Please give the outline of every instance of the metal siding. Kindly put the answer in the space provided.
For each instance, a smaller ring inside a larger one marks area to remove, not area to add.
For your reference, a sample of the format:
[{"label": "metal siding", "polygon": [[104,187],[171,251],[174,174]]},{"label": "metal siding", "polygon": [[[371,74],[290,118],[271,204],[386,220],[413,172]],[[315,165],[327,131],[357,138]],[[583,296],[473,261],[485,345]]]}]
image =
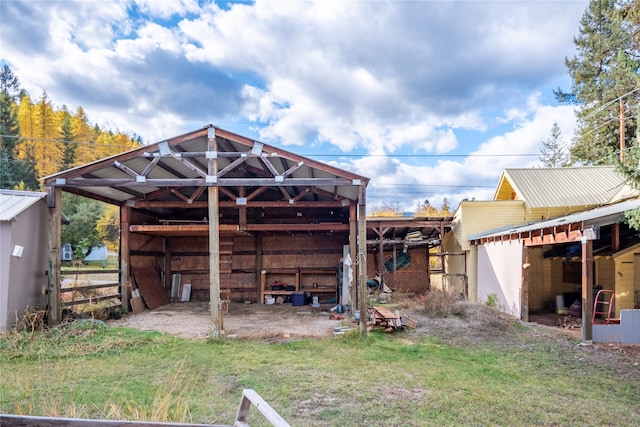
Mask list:
[{"label": "metal siding", "polygon": [[12,192],[4,192],[0,193],[0,221],[10,221],[34,204],[45,197],[47,193],[23,193],[10,191]]},{"label": "metal siding", "polygon": [[[519,198],[525,200],[528,208],[576,206],[590,206],[606,204],[621,192],[623,188],[628,186],[623,185],[625,179],[611,166],[598,166],[594,167],[505,169],[504,173],[505,177],[518,194]],[[637,190],[631,193],[638,195]]]}]

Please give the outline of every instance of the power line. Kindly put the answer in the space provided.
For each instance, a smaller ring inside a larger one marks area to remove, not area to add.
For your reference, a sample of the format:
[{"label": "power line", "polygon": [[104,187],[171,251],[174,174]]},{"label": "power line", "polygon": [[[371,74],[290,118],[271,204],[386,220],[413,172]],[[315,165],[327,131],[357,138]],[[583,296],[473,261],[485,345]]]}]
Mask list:
[{"label": "power line", "polygon": [[[304,153],[298,155],[306,157],[345,157],[366,158],[370,157],[415,158],[449,158],[484,157],[492,158],[495,157],[539,157],[539,153],[528,153],[496,154],[350,154],[346,153],[342,154],[332,154]],[[67,144],[73,144],[96,145],[96,143],[83,141],[74,141],[33,137],[27,137],[11,135],[0,135],[0,137],[41,141],[62,143]],[[122,144],[108,144],[98,143],[97,146],[108,147],[122,147]],[[138,147],[145,147],[143,145]]]}]

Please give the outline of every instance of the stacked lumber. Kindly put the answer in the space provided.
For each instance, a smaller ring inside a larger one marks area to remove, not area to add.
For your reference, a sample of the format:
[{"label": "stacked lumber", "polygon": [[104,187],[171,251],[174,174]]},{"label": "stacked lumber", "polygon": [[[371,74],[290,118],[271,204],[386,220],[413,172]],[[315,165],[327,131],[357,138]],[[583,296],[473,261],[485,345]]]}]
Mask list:
[{"label": "stacked lumber", "polygon": [[393,312],[384,307],[376,306],[378,307],[370,307],[369,310],[370,319],[369,326],[374,327],[378,326],[385,328],[385,332],[391,332],[402,327],[407,326],[411,328],[416,328],[418,323],[406,316],[401,316],[397,310]]}]

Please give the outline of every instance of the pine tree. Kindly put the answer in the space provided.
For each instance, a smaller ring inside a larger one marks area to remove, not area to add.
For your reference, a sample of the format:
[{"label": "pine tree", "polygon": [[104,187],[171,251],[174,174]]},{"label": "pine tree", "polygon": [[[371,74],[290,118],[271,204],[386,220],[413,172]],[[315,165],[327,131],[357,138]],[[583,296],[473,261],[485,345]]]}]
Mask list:
[{"label": "pine tree", "polygon": [[58,113],[60,117],[59,121],[61,121],[61,137],[64,148],[62,161],[61,170],[65,170],[70,168],[75,165],[75,161],[77,149],[77,144],[75,143],[72,128],[72,117],[64,105],[63,108]]},{"label": "pine tree", "polygon": [[577,111],[578,123],[577,136],[570,150],[572,160],[592,164],[610,163],[611,154],[620,150],[620,109],[628,116],[625,120],[624,145],[628,148],[635,139],[636,131],[635,113],[638,107],[640,92],[635,90],[639,88],[640,52],[638,48],[636,12],[634,5],[638,6],[638,0],[592,0],[580,21],[579,35],[573,39],[577,50],[576,56],[565,61],[569,73],[573,81],[571,94],[556,92],[556,96],[562,100],[573,100],[580,107]]},{"label": "pine tree", "polygon": [[15,159],[15,147],[19,140],[19,126],[17,114],[17,107],[16,100],[20,93],[20,84],[18,79],[13,73],[9,66],[5,64],[0,70],[0,188],[12,189],[18,186],[26,172],[26,168],[24,164]]},{"label": "pine tree", "polygon": [[542,147],[540,151],[540,160],[545,167],[564,167],[569,165],[569,154],[567,151],[566,145],[563,141],[560,128],[556,122],[554,122],[551,131],[550,136],[544,141],[542,141]]}]

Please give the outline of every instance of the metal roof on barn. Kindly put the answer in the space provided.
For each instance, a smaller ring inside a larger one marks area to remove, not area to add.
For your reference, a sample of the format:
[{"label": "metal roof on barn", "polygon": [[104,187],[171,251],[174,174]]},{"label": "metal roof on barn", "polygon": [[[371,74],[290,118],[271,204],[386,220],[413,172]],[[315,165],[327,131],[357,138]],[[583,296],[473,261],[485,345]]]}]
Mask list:
[{"label": "metal roof on barn", "polygon": [[[209,125],[201,129],[49,176],[44,179],[47,187],[57,186],[67,191],[117,205],[127,204],[133,207],[140,207],[161,214],[169,214],[181,202],[191,208],[207,206],[207,186],[219,186],[221,207],[244,206],[278,207],[314,205],[348,206],[350,202],[357,201],[362,187],[368,183],[368,178],[259,142],[213,126]],[[217,166],[212,171],[213,160]]]},{"label": "metal roof on barn", "polygon": [[20,214],[26,210],[31,206],[46,197],[46,193],[36,192],[30,192],[10,190],[0,190],[0,221],[12,221]]},{"label": "metal roof on barn", "polygon": [[494,200],[524,200],[527,208],[542,208],[584,206],[597,206],[615,202],[627,198],[639,195],[638,191],[629,186],[625,178],[612,166],[587,166],[583,167],[551,168],[524,168],[504,169],[494,196]]}]

